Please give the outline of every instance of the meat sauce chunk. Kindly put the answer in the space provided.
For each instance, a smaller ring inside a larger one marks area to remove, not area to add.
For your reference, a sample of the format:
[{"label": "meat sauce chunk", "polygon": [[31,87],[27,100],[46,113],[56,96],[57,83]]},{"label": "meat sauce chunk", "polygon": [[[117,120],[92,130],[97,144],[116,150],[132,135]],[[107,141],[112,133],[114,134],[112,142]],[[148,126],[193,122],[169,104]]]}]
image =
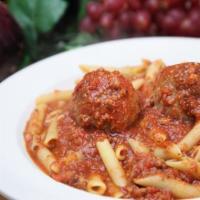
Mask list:
[{"label": "meat sauce chunk", "polygon": [[74,90],[71,102],[71,116],[76,120],[77,124],[85,128],[94,128],[111,131],[115,131],[117,132],[125,129],[132,124],[135,120],[139,112],[139,103],[137,94],[132,85],[131,82],[118,72],[117,71],[111,72],[107,71],[103,69],[99,69],[89,73],[84,76],[84,77],[79,83]]}]

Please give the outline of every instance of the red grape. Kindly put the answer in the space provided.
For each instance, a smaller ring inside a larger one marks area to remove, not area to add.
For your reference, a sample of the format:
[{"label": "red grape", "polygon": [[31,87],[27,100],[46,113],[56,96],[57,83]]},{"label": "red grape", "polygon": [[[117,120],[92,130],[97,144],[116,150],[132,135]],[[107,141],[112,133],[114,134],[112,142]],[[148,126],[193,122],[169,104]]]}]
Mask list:
[{"label": "red grape", "polygon": [[128,0],[128,2],[132,10],[137,10],[141,8],[142,7],[142,3],[141,0]]},{"label": "red grape", "polygon": [[102,14],[103,13],[103,9],[101,4],[97,2],[89,2],[87,5],[86,10],[87,8],[87,12],[89,16],[90,17],[94,20],[98,20]]},{"label": "red grape", "polygon": [[195,29],[195,36],[200,36],[200,8],[195,8],[191,10],[188,17],[189,17]]},{"label": "red grape", "polygon": [[194,23],[195,24],[197,25],[195,26],[200,26],[200,8],[196,8],[192,9],[189,13],[189,18],[191,18],[191,19]]},{"label": "red grape", "polygon": [[100,34],[105,37],[114,38],[118,38],[126,35],[129,36],[154,35],[160,34],[165,35],[177,35],[196,36],[200,36],[200,0],[90,0],[87,6],[87,17],[81,23],[81,30],[83,30],[91,33],[95,32],[98,28]]},{"label": "red grape", "polygon": [[160,4],[159,0],[146,0],[145,3],[145,5],[146,9],[153,13],[157,11],[159,9],[160,5]]},{"label": "red grape", "polygon": [[186,0],[161,0],[160,3],[161,3],[161,7],[167,10],[167,9],[175,7],[180,7],[184,5],[185,1]]},{"label": "red grape", "polygon": [[156,24],[154,23],[153,22],[150,26],[149,31],[148,29],[148,34],[151,35],[156,35],[158,32],[158,28]]},{"label": "red grape", "polygon": [[1,1],[0,2],[0,81],[1,81],[5,78],[13,73],[17,70],[17,66],[21,60],[24,53],[24,39],[22,31],[19,26],[16,22],[14,18],[12,17],[6,4]]},{"label": "red grape", "polygon": [[81,21],[80,26],[80,30],[84,32],[93,33],[96,31],[96,27],[94,22],[92,21],[90,17],[86,17]]},{"label": "red grape", "polygon": [[125,4],[126,0],[104,0],[104,5],[106,10],[110,12],[117,13],[122,9]]},{"label": "red grape", "polygon": [[119,17],[119,21],[121,26],[125,29],[129,29],[130,27],[130,19],[131,15],[130,12],[122,12]]},{"label": "red grape", "polygon": [[144,10],[139,10],[141,11],[138,11],[132,15],[132,17],[131,21],[133,29],[137,31],[138,32],[144,33],[142,32],[147,32],[149,27],[150,27],[151,23],[151,15],[149,14],[150,13]]},{"label": "red grape", "polygon": [[185,17],[185,13],[180,9],[173,9],[171,10],[164,16],[163,17],[161,20],[160,25],[162,29],[162,31],[166,32],[168,34],[176,34],[174,35],[178,34],[179,31],[178,28],[180,24],[184,18]]},{"label": "red grape", "polygon": [[191,6],[197,8],[195,7],[200,7],[200,0],[188,0],[191,4]]},{"label": "red grape", "polygon": [[184,6],[186,10],[190,10],[192,6],[192,1],[190,1],[186,0]]},{"label": "red grape", "polygon": [[105,13],[101,16],[100,23],[100,24],[102,27],[107,29],[112,27],[113,23],[113,19],[114,19],[113,15],[109,13]]},{"label": "red grape", "polygon": [[107,30],[106,34],[109,39],[116,39],[122,37],[123,33],[123,32],[119,23],[117,22],[119,21],[115,21],[113,24],[113,26],[108,30]]},{"label": "red grape", "polygon": [[196,34],[196,29],[192,21],[189,17],[187,17],[181,22],[180,27],[180,35],[189,36],[195,36]]}]

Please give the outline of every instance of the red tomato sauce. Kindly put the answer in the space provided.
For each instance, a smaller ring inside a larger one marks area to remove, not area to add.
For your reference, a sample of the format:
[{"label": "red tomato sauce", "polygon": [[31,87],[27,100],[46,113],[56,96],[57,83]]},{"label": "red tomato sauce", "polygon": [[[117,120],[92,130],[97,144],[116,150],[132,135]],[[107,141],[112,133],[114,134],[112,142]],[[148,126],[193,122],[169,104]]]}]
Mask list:
[{"label": "red tomato sauce", "polygon": [[[39,167],[53,178],[58,181],[71,186],[84,190],[86,190],[88,177],[94,174],[99,174],[104,182],[107,186],[107,189],[104,195],[111,196],[116,187],[110,177],[96,147],[97,141],[107,138],[114,149],[120,144],[126,145],[127,149],[124,160],[120,162],[125,173],[128,182],[127,186],[119,189],[123,194],[123,198],[130,198],[140,200],[148,199],[149,200],[170,200],[175,198],[173,196],[169,191],[157,189],[153,187],[139,187],[133,183],[133,178],[143,177],[156,174],[164,174],[168,177],[184,181],[191,184],[196,184],[200,181],[193,179],[190,175],[171,168],[166,165],[163,160],[156,158],[153,154],[134,153],[127,141],[128,138],[133,138],[142,142],[149,148],[153,148],[157,146],[165,148],[170,142],[177,143],[190,131],[194,124],[194,120],[192,117],[177,119],[163,113],[159,106],[154,106],[151,102],[149,96],[152,92],[152,87],[146,86],[144,85],[138,93],[141,110],[136,121],[127,129],[122,131],[114,131],[110,132],[93,128],[89,129],[80,127],[71,115],[70,116],[71,105],[70,101],[62,104],[58,103],[54,103],[48,104],[47,115],[52,111],[59,108],[63,111],[58,121],[58,138],[49,148],[54,155],[60,167],[59,173],[48,173],[37,159],[35,152],[31,150],[31,144],[32,138],[25,136],[27,149],[32,158]],[[43,126],[43,130],[47,129],[48,125],[44,123]]]}]

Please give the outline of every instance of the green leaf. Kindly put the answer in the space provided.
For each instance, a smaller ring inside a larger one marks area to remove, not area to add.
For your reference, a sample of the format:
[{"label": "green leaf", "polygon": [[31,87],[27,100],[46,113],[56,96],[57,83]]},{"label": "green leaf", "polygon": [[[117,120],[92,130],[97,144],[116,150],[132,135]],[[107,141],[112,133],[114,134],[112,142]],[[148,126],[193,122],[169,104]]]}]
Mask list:
[{"label": "green leaf", "polygon": [[78,15],[78,19],[81,20],[86,14],[86,4],[91,0],[80,0],[79,11]]},{"label": "green leaf", "polygon": [[77,34],[71,41],[66,44],[62,44],[64,43],[60,44],[63,46],[64,50],[70,50],[74,48],[75,48],[89,44],[97,42],[99,40],[97,36],[86,33],[81,33]]},{"label": "green leaf", "polygon": [[41,33],[45,33],[50,31],[58,21],[64,13],[65,9],[66,9],[68,4],[67,1],[61,0],[8,0],[8,6],[11,13],[21,27],[24,34],[28,50],[30,53],[33,60],[36,56],[36,52],[37,52],[36,48],[37,44],[38,36]]},{"label": "green leaf", "polygon": [[23,0],[9,0],[9,9],[11,13],[15,18],[18,23],[21,27],[28,43],[34,43],[37,39],[37,32],[34,23],[34,19],[33,13],[35,5],[34,4],[34,0],[33,1]]},{"label": "green leaf", "polygon": [[35,13],[36,13],[35,18],[35,25],[39,33],[40,32],[45,33],[45,32],[49,32],[58,21],[63,14],[67,6],[68,5],[66,1],[60,0],[36,0]]},{"label": "green leaf", "polygon": [[68,5],[66,1],[62,0],[9,0],[8,3],[10,11],[24,30],[28,27],[31,27],[37,31],[39,33],[45,33],[50,31],[58,21],[63,14],[67,6]]},{"label": "green leaf", "polygon": [[22,59],[20,64],[18,68],[21,69],[25,67],[31,63],[31,59],[30,54],[29,54],[26,52],[25,52]]}]

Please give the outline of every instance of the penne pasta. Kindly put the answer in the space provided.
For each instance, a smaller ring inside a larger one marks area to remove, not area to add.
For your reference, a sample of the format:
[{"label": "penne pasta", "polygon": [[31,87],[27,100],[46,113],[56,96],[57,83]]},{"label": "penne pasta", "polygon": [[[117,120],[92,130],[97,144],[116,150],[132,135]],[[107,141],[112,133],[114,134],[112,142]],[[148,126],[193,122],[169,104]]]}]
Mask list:
[{"label": "penne pasta", "polygon": [[110,196],[116,198],[122,198],[124,195],[123,191],[122,193],[123,190],[117,186],[112,182],[108,182],[106,183],[107,187],[106,193]]},{"label": "penne pasta", "polygon": [[143,78],[139,78],[137,79],[132,81],[132,84],[135,90],[136,89],[137,90],[141,88],[144,83],[144,79]]},{"label": "penne pasta", "polygon": [[[114,198],[135,199],[159,199],[163,200],[200,198],[200,122],[197,115],[198,109],[198,85],[200,77],[200,63],[190,62],[172,65],[163,69],[165,65],[161,60],[149,61],[144,59],[141,65],[118,67],[95,65],[80,65],[80,69],[87,74],[82,78],[77,80],[73,91],[56,91],[41,96],[36,99],[36,107],[25,129],[24,138],[27,151],[33,160],[44,172],[57,181],[85,191]],[[184,130],[191,130],[184,135]],[[194,117],[196,117],[196,124],[194,124]]]},{"label": "penne pasta", "polygon": [[165,162],[167,166],[174,168],[181,171],[185,172],[189,174],[193,177],[199,179],[200,179],[200,163],[199,163],[193,159],[192,159],[188,157],[184,157],[180,160],[168,160]]},{"label": "penne pasta", "polygon": [[169,191],[172,192],[173,195],[178,198],[189,198],[200,197],[200,186],[194,185],[178,180],[170,178],[168,178],[163,175],[159,175],[153,175],[142,178],[138,178],[134,179],[134,183],[141,186],[148,186],[155,187],[160,189],[164,189]]},{"label": "penne pasta", "polygon": [[[88,73],[98,69],[102,67],[103,66],[97,65],[92,65],[83,64],[79,65],[79,67],[83,73]],[[103,67],[104,69],[108,69],[110,71],[114,69],[111,67]]]},{"label": "penne pasta", "polygon": [[113,150],[111,145],[108,140],[109,139],[105,139],[102,141],[98,141],[96,144],[97,148],[101,158],[102,159],[105,166],[111,178],[116,185],[122,187],[126,186],[127,182],[124,171],[120,163],[117,159],[115,155],[115,154],[114,150]]},{"label": "penne pasta", "polygon": [[164,68],[165,65],[162,60],[157,60],[153,62],[152,62],[147,69],[145,76],[146,79],[150,81],[156,80],[155,79],[156,76],[162,68]]},{"label": "penne pasta", "polygon": [[131,138],[132,139],[128,139],[128,142],[132,149],[135,153],[149,153],[150,152],[149,148],[145,146],[145,145],[140,142],[136,140]]},{"label": "penne pasta", "polygon": [[[153,150],[153,154],[157,157],[165,160],[167,159],[176,158],[174,159],[181,158],[182,156],[182,154],[178,146],[177,145],[172,143],[173,144],[169,144],[166,148],[157,147],[154,149]],[[151,150],[142,143],[134,139],[128,139],[128,143],[129,143],[133,151],[137,153],[149,153],[150,151]]]},{"label": "penne pasta", "polygon": [[132,77],[138,74],[143,73],[146,69],[146,67],[144,66],[138,66],[136,67],[132,66],[128,66],[126,67],[122,67],[117,70],[124,75],[124,76],[128,78],[131,77]]},{"label": "penne pasta", "polygon": [[52,172],[58,173],[59,171],[59,167],[53,154],[50,150],[45,147],[40,147],[37,152],[37,154],[36,154],[38,159],[43,165],[49,173]]},{"label": "penne pasta", "polygon": [[123,160],[127,157],[126,156],[128,150],[126,146],[122,144],[121,144],[119,145],[118,145],[115,151],[116,156],[118,160]]},{"label": "penne pasta", "polygon": [[113,71],[118,71],[124,75],[126,77],[131,77],[141,73],[145,72],[146,68],[146,66],[145,65],[137,66],[127,66],[118,68],[112,67],[106,67],[95,65],[80,65],[80,68],[82,72],[87,73],[88,73],[103,67],[104,69],[112,72]]},{"label": "penne pasta", "polygon": [[51,122],[54,118],[58,117],[58,115],[62,113],[62,110],[60,109],[56,109],[58,110],[55,110],[51,112],[48,114],[47,115],[45,119],[45,123],[50,124],[48,123],[52,123]]},{"label": "penne pasta", "polygon": [[36,104],[42,104],[51,102],[56,101],[66,101],[71,97],[72,93],[72,91],[68,90],[66,91],[56,91],[52,93],[44,95],[41,96],[36,99]]},{"label": "penne pasta", "polygon": [[169,144],[166,148],[156,147],[154,150],[154,155],[157,157],[164,159],[165,160],[174,158],[172,159],[178,159],[182,157],[182,153],[178,146],[179,145],[177,145],[173,143]]},{"label": "penne pasta", "polygon": [[182,157],[183,156],[181,151],[178,145],[173,143],[170,144],[169,143],[166,149],[167,153],[167,154],[169,158],[177,158],[177,159]]},{"label": "penne pasta", "polygon": [[195,125],[189,132],[178,144],[179,148],[183,151],[187,151],[189,150],[200,141],[200,122],[197,122]]},{"label": "penne pasta", "polygon": [[55,117],[51,122],[47,131],[46,136],[44,140],[44,144],[48,146],[49,146],[49,144],[53,141],[57,140],[58,136],[58,133],[57,120]]},{"label": "penne pasta", "polygon": [[37,106],[31,117],[30,121],[28,123],[26,131],[27,134],[34,135],[41,134],[42,132],[43,123],[45,116],[47,108],[48,107],[44,104],[39,104],[41,105],[37,105]]},{"label": "penne pasta", "polygon": [[195,160],[199,162],[200,162],[200,146],[197,146],[194,159]]},{"label": "penne pasta", "polygon": [[35,151],[39,148],[40,144],[40,136],[38,135],[33,135],[31,144],[30,149],[33,151]]},{"label": "penne pasta", "polygon": [[147,68],[152,62],[150,60],[146,59],[142,59],[142,64],[141,65]]},{"label": "penne pasta", "polygon": [[103,181],[99,175],[95,175],[91,176],[88,180],[87,187],[87,191],[95,194],[103,195],[105,192],[107,188],[105,183]]},{"label": "penne pasta", "polygon": [[124,195],[119,189],[113,193],[112,197],[117,198],[122,198]]},{"label": "penne pasta", "polygon": [[124,195],[120,188],[113,183],[111,182],[107,184],[107,191],[110,195],[111,194],[112,197],[117,198],[122,198]]}]

